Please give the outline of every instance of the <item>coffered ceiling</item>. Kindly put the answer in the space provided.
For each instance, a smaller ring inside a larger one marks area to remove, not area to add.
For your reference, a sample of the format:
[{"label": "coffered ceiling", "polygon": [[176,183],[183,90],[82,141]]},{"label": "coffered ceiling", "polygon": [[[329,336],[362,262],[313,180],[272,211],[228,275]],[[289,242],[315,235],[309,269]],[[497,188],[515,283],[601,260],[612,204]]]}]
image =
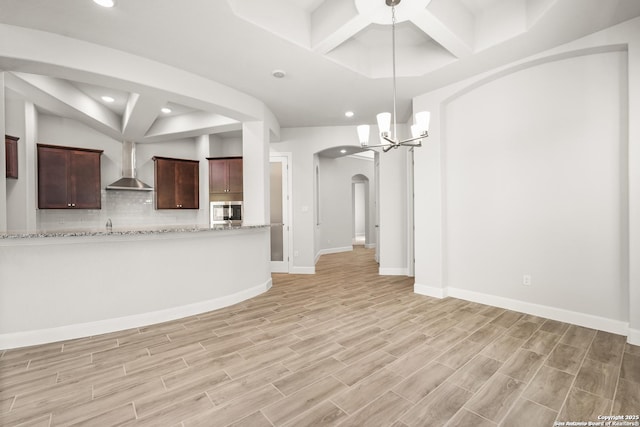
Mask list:
[{"label": "coffered ceiling", "polygon": [[[115,8],[105,9],[88,0],[0,0],[0,23],[44,31],[115,49],[169,65],[222,84],[261,100],[274,114],[282,127],[345,125],[375,122],[375,113],[391,109],[391,11],[384,0],[161,0],[116,0]],[[397,7],[397,59],[399,119],[403,121],[409,117],[412,97],[573,40],[640,15],[640,0],[402,0]],[[183,99],[173,99],[165,93],[154,94],[125,85],[104,88],[101,80],[77,81],[71,76],[38,76],[38,66],[24,67],[18,62],[0,55],[0,68],[14,73],[14,83],[36,98],[40,107],[93,122],[111,123],[114,134],[128,132],[136,139],[159,140],[177,135],[192,136],[199,132],[222,133],[238,130],[238,120],[202,108]],[[122,99],[108,106],[99,97],[110,89]],[[278,80],[271,75],[275,69],[284,70],[286,75]],[[159,109],[164,106],[170,106],[173,112],[164,116]],[[70,98],[58,91],[65,86],[74,96]],[[135,115],[125,112],[127,103],[134,106]],[[346,110],[354,111],[354,118],[344,117]]]}]

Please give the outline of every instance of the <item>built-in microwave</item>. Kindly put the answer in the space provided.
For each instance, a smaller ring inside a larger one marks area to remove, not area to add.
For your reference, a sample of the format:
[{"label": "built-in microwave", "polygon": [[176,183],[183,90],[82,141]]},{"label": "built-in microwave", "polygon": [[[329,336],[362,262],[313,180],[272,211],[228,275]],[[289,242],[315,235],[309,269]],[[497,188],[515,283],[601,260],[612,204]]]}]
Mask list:
[{"label": "built-in microwave", "polygon": [[234,225],[240,225],[242,222],[243,206],[242,208],[243,202],[239,201],[212,201],[210,204],[210,224],[213,225],[229,224]]}]

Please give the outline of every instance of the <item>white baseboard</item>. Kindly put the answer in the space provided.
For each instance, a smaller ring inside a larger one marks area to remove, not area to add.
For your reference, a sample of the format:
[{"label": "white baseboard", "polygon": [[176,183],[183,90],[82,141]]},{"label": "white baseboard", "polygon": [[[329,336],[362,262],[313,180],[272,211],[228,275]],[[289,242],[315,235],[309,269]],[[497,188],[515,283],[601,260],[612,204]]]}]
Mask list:
[{"label": "white baseboard", "polygon": [[315,267],[295,267],[295,266],[291,268],[290,273],[291,274],[315,274]]},{"label": "white baseboard", "polygon": [[401,276],[408,276],[408,269],[406,268],[396,268],[380,267],[379,270],[379,275]]},{"label": "white baseboard", "polygon": [[340,247],[332,248],[321,249],[318,253],[316,257],[327,254],[339,253],[344,252],[348,252],[353,250],[353,246],[348,246],[344,247]]},{"label": "white baseboard", "polygon": [[377,244],[375,243],[368,243],[364,245],[366,249],[371,249],[376,248]]},{"label": "white baseboard", "polygon": [[216,298],[210,300],[162,310],[116,318],[39,330],[0,334],[0,349],[8,349],[42,344],[103,334],[165,322],[203,313],[233,305],[261,294],[269,290],[272,285],[272,279],[270,278],[264,283],[234,294]]},{"label": "white baseboard", "polygon": [[353,246],[348,246],[346,247],[326,248],[318,251],[315,256],[314,264],[318,262],[320,256],[328,254],[339,253],[344,252],[348,252],[353,250]]},{"label": "white baseboard", "polygon": [[414,292],[420,294],[438,298],[451,297],[507,309],[590,328],[627,336],[629,344],[640,343],[640,331],[630,329],[627,322],[584,313],[507,298],[450,287],[444,288],[418,284],[414,284]]},{"label": "white baseboard", "polygon": [[439,287],[414,283],[414,293],[441,299],[447,296],[446,288]]}]

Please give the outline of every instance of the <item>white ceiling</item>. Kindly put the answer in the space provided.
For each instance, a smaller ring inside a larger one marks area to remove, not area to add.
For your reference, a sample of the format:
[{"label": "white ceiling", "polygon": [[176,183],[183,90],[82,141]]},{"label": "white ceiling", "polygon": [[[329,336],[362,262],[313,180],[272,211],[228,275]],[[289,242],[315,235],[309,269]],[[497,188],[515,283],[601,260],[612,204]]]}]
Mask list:
[{"label": "white ceiling", "polygon": [[[376,22],[390,22],[390,8],[381,0],[165,0],[117,0],[115,9],[104,9],[87,0],[0,0],[0,23],[51,32],[116,49],[170,65],[223,84],[259,99],[273,112],[282,127],[345,125],[375,122],[375,113],[392,108],[391,51],[391,27]],[[481,72],[529,56],[640,15],[640,0],[403,0],[397,8],[398,113],[400,122],[409,119],[411,99],[415,96]],[[198,113],[197,106],[159,99],[146,102],[145,124],[129,131],[147,133],[155,122],[150,111],[168,103],[177,117]],[[108,89],[86,82],[70,82],[66,82],[99,103],[101,94]],[[12,60],[0,57],[0,69],[22,72]],[[120,120],[127,102],[119,102],[107,107]],[[280,80],[271,76],[274,69],[286,70],[287,75]],[[208,118],[210,122],[225,122],[220,116]],[[343,116],[348,109],[355,112],[353,119]],[[117,97],[127,98],[131,94],[115,91]],[[58,103],[45,101],[53,110]]]}]

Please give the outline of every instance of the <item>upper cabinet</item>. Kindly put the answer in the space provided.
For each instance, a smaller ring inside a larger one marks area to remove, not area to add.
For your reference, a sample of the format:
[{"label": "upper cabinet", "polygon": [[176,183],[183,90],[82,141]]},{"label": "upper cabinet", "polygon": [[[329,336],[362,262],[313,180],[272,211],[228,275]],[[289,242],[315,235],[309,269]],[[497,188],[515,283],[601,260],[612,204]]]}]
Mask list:
[{"label": "upper cabinet", "polygon": [[6,177],[18,179],[18,152],[17,143],[20,138],[12,136],[5,135],[5,144],[6,166]]},{"label": "upper cabinet", "polygon": [[98,150],[37,144],[38,172],[38,209],[101,209],[101,176],[100,157],[103,151]]},{"label": "upper cabinet", "polygon": [[156,209],[199,209],[199,162],[195,160],[189,160],[160,157],[154,157],[156,204]]},{"label": "upper cabinet", "polygon": [[242,200],[243,186],[243,161],[242,157],[231,157],[227,158],[208,158],[209,164],[209,192],[218,195],[226,195],[235,197],[235,200]]}]

